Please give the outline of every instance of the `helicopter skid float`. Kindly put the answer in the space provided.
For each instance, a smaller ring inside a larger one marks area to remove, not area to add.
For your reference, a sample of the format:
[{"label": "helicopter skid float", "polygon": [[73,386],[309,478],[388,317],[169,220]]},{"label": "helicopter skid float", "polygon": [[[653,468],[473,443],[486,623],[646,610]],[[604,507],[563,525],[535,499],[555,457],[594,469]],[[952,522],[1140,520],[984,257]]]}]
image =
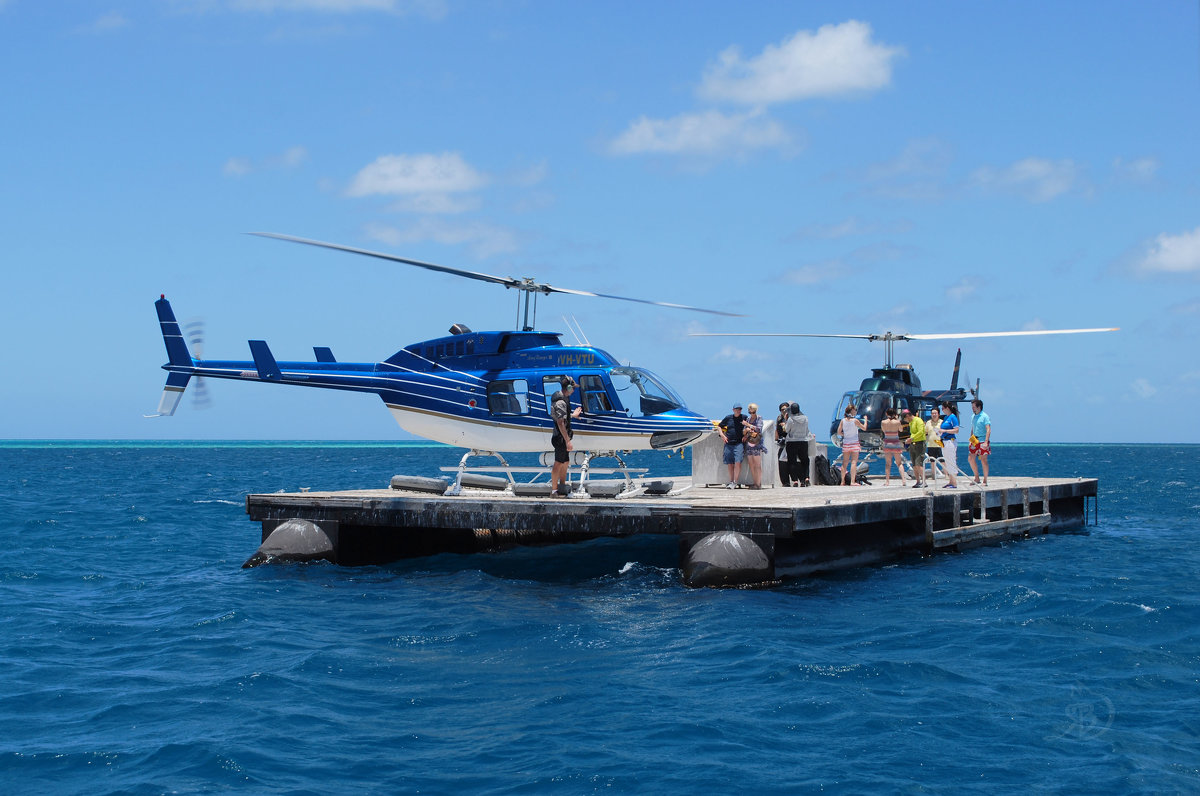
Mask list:
[{"label": "helicopter skid float", "polygon": [[190,380],[198,377],[261,382],[378,394],[401,428],[417,436],[481,454],[497,452],[543,452],[551,450],[555,426],[550,415],[552,398],[564,378],[571,377],[579,387],[573,397],[583,414],[573,421],[574,449],[596,455],[602,452],[682,448],[714,430],[711,420],[690,410],[664,380],[645,369],[622,364],[600,347],[563,345],[559,333],[533,330],[530,301],[539,293],[563,293],[604,297],[726,315],[731,313],[555,287],[525,279],[501,278],[334,244],[266,233],[254,234],[364,255],[499,284],[523,292],[525,322],[520,330],[475,332],[460,324],[452,325],[448,335],[408,345],[379,362],[339,362],[328,347],[314,347],[314,361],[277,361],[265,340],[249,340],[252,360],[215,360],[194,358],[165,294],[155,304],[168,357],[166,382],[157,415],[173,415]]}]

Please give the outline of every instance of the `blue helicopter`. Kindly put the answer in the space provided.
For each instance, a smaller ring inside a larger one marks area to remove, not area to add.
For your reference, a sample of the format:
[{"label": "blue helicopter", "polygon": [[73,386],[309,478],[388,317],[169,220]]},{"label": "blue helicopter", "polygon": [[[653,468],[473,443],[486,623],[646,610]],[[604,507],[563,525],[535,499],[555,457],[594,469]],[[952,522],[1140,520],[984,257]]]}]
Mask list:
[{"label": "blue helicopter", "polygon": [[401,428],[417,436],[482,453],[550,451],[554,425],[549,413],[551,399],[564,376],[571,376],[579,386],[575,396],[584,412],[573,424],[576,450],[597,452],[683,448],[714,429],[712,421],[688,409],[681,398],[664,380],[647,370],[621,364],[606,351],[589,345],[565,346],[559,333],[534,330],[537,294],[557,293],[602,297],[723,315],[733,313],[552,286],[529,279],[504,278],[342,245],[271,233],[250,234],[357,254],[492,283],[521,291],[524,320],[521,330],[474,332],[462,324],[451,325],[448,335],[408,345],[381,362],[338,362],[328,347],[314,347],[315,361],[277,361],[264,340],[249,340],[251,361],[195,359],[165,295],[155,303],[168,358],[166,384],[156,416],[173,415],[191,379],[199,377],[229,379],[373,393],[381,398]]}]

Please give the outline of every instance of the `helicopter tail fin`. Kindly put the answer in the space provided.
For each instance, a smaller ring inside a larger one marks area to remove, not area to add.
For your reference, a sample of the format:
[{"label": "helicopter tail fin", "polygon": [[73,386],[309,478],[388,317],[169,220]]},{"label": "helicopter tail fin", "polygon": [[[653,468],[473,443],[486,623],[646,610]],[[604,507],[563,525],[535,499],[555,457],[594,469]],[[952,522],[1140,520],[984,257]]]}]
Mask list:
[{"label": "helicopter tail fin", "polygon": [[961,359],[961,347],[957,351],[952,376],[950,388],[951,391],[958,389],[958,382]]},{"label": "helicopter tail fin", "polygon": [[[170,304],[163,295],[155,304],[168,357],[168,366],[193,368],[195,364]],[[191,377],[191,372],[170,371],[168,376],[156,414],[148,417],[173,415],[181,399]]]},{"label": "helicopter tail fin", "polygon": [[157,411],[155,415],[147,415],[147,417],[162,416],[169,416],[174,414],[178,406],[191,377],[190,373],[177,373],[173,372],[168,374],[167,381],[163,391]]},{"label": "helicopter tail fin", "polygon": [[162,295],[155,305],[170,365],[176,365],[193,366],[193,360],[184,337],[168,300]]}]

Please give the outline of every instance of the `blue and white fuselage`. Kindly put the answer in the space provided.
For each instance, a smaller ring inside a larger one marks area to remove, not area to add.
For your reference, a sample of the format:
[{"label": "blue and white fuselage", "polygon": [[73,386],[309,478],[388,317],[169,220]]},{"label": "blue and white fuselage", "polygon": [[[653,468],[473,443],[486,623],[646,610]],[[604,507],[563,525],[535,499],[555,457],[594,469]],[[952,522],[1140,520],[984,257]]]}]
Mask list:
[{"label": "blue and white fuselage", "polygon": [[713,431],[712,421],[688,409],[668,385],[648,370],[621,365],[603,350],[592,347],[563,346],[557,333],[534,331],[461,332],[407,346],[384,361],[369,363],[337,362],[328,348],[315,348],[315,362],[276,362],[265,341],[249,341],[252,361],[203,360],[192,357],[167,299],[155,302],[169,359],[163,367],[169,373],[158,413],[172,415],[191,377],[201,377],[256,381],[378,394],[403,429],[420,437],[451,445],[480,450],[513,452],[550,450],[554,425],[549,415],[550,399],[563,376],[571,376],[579,385],[570,402],[584,410],[573,423],[575,449],[595,451],[680,448]]}]

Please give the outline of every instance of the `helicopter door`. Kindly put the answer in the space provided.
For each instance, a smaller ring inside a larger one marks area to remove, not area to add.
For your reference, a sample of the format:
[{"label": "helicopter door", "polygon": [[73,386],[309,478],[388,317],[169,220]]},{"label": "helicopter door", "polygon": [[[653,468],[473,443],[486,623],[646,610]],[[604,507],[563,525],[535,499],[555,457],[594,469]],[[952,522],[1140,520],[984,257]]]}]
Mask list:
[{"label": "helicopter door", "polygon": [[523,415],[529,413],[528,394],[528,382],[524,379],[514,379],[512,380],[498,380],[489,383],[487,390],[489,412],[494,415]]},{"label": "helicopter door", "polygon": [[582,394],[581,402],[584,407],[585,413],[592,414],[612,413],[613,409],[602,378],[598,375],[591,374],[580,376],[580,387]]}]

